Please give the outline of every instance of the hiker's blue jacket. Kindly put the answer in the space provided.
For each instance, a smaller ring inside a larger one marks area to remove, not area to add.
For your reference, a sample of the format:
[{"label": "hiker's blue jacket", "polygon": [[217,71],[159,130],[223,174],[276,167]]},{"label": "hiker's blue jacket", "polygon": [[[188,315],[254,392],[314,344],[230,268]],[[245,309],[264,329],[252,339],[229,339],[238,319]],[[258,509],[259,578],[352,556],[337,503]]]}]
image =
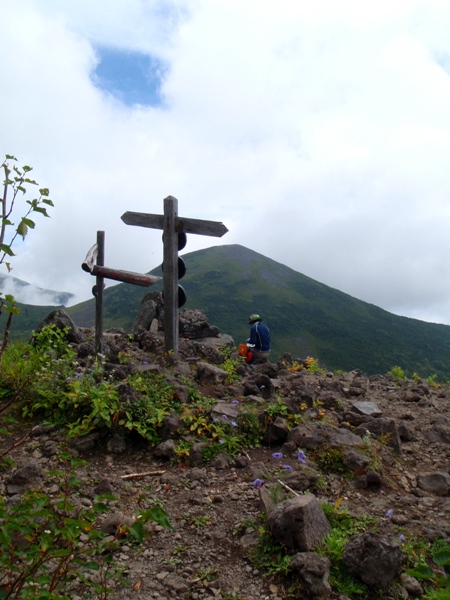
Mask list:
[{"label": "hiker's blue jacket", "polygon": [[250,337],[248,341],[249,345],[253,347],[254,345],[254,349],[259,352],[269,352],[271,348],[270,347],[270,335],[269,328],[264,324],[260,322],[256,322],[250,329]]}]

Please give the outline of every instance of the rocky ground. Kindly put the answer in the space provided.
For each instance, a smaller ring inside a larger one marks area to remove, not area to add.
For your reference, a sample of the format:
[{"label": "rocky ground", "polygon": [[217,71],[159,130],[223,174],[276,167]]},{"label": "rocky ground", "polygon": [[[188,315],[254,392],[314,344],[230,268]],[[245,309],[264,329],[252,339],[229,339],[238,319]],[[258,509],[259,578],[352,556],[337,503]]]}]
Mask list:
[{"label": "rocky ground", "polygon": [[[378,518],[378,532],[399,547],[414,536],[430,543],[439,538],[450,540],[450,477],[449,473],[450,439],[450,389],[417,379],[401,382],[388,375],[367,377],[359,371],[340,374],[300,370],[289,356],[279,362],[240,367],[240,379],[229,386],[220,368],[205,359],[215,356],[218,337],[211,345],[205,340],[180,343],[181,354],[162,367],[142,340],[135,347],[136,368],[163,371],[172,382],[189,372],[199,390],[217,399],[215,414],[232,418],[248,405],[258,405],[261,413],[275,403],[284,402],[290,414],[301,414],[302,418],[292,429],[283,416],[268,422],[263,445],[252,450],[242,451],[234,460],[222,455],[212,464],[204,464],[195,445],[185,463],[174,465],[170,458],[173,429],[168,428],[161,448],[93,435],[72,444],[72,452],[88,462],[77,470],[82,482],[77,501],[88,506],[96,494],[110,492],[118,499],[110,502],[111,513],[101,527],[112,534],[123,519],[131,517],[135,509],[159,505],[168,513],[173,530],[151,523],[150,537],[141,544],[125,541],[114,558],[124,567],[128,588],[118,583],[109,597],[114,600],[171,598],[199,600],[230,599],[252,600],[319,597],[307,583],[291,586],[299,572],[272,578],[256,567],[249,556],[257,541],[262,516],[273,508],[270,489],[282,490],[287,498],[311,497],[352,514]],[[27,440],[9,452],[15,464],[1,476],[0,492],[9,499],[19,496],[29,484],[38,483],[51,495],[58,495],[61,485],[47,474],[54,465],[56,447],[61,441],[61,433],[39,426]],[[400,568],[381,594],[383,598],[412,598],[421,596],[420,585]],[[324,446],[341,451],[343,471],[324,468]],[[325,586],[321,588],[322,597],[345,598],[336,590]],[[14,439],[3,439],[2,450],[21,437],[17,432]],[[70,597],[76,599],[79,592],[75,583]]]}]

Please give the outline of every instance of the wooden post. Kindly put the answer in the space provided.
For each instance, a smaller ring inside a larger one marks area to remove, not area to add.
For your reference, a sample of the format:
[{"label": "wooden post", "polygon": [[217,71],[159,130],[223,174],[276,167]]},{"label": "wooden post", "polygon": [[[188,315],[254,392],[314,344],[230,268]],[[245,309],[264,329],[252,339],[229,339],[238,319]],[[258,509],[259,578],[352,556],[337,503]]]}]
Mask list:
[{"label": "wooden post", "polygon": [[176,198],[169,196],[164,199],[163,257],[164,283],[164,320],[165,342],[165,350],[177,352],[179,335],[178,326],[178,276],[177,272],[178,266],[178,235],[175,229],[175,221],[178,214],[178,202]]},{"label": "wooden post", "polygon": [[[97,275],[96,280],[96,313],[95,342],[96,354],[103,354],[103,293],[104,279],[102,275]],[[104,247],[105,235],[104,231],[97,231],[97,246],[98,250],[97,257],[97,266],[104,266]]]}]

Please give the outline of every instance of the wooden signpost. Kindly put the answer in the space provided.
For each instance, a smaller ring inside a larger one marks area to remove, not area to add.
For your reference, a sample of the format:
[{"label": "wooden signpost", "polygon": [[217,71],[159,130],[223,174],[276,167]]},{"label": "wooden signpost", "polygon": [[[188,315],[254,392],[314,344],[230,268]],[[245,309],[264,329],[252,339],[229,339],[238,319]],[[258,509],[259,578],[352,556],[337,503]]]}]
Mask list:
[{"label": "wooden signpost", "polygon": [[125,212],[121,218],[124,224],[163,230],[163,262],[164,284],[164,318],[165,350],[178,353],[178,310],[179,306],[178,289],[178,251],[184,247],[185,239],[185,234],[190,233],[209,236],[222,237],[228,230],[223,223],[210,221],[178,217],[178,200],[169,195],[164,201],[164,215],[159,215],[134,212]]},{"label": "wooden signpost", "polygon": [[104,278],[106,278],[141,286],[148,287],[162,278],[160,277],[113,269],[104,267],[104,241],[105,235],[103,231],[97,231],[97,243],[92,246],[82,264],[82,269],[87,272],[96,277],[96,284],[92,290],[96,299],[95,326],[95,346],[97,354],[101,354],[103,350],[103,298]]}]

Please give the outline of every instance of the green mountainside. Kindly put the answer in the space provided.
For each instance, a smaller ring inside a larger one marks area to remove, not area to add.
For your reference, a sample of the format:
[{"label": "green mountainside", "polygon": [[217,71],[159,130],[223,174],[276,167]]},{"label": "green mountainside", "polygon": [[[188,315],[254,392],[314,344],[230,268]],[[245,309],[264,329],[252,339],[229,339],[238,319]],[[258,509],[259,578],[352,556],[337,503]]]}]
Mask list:
[{"label": "green mountainside", "polygon": [[[430,323],[395,315],[316,281],[258,253],[239,245],[228,245],[209,248],[183,255],[188,270],[181,282],[187,293],[187,302],[184,308],[204,310],[211,324],[219,327],[222,333],[229,333],[238,345],[248,337],[248,314],[259,313],[271,330],[273,349],[271,359],[276,362],[285,351],[295,357],[313,356],[329,369],[349,371],[358,368],[368,374],[385,373],[398,364],[410,375],[416,372],[424,377],[435,374],[442,380],[450,380],[450,326]],[[144,294],[162,288],[161,283],[146,289],[124,283],[105,289],[104,328],[122,327],[129,332]],[[93,299],[66,309],[79,326],[94,326],[95,303]],[[14,336],[30,333],[23,329],[22,314],[15,324]],[[49,307],[28,307],[24,310],[43,309],[42,317],[49,313]],[[151,274],[161,274],[161,268],[156,268]]]}]

